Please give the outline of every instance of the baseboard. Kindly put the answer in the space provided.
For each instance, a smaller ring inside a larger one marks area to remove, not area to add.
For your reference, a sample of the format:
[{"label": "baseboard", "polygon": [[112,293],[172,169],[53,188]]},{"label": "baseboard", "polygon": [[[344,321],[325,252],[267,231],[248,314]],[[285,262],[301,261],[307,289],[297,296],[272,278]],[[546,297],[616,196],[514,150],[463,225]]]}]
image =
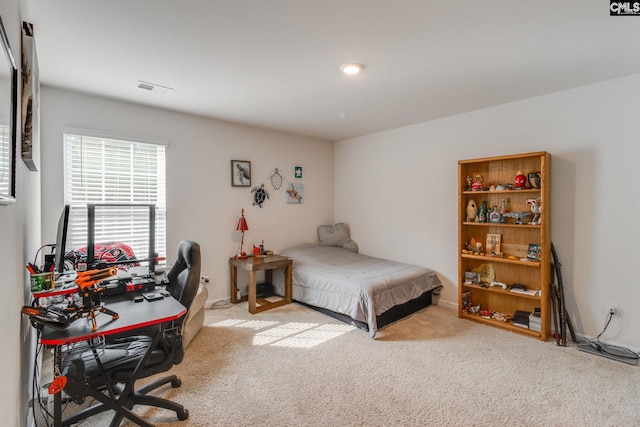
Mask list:
[{"label": "baseboard", "polygon": [[[629,346],[625,344],[619,343],[612,341],[608,341],[600,340],[604,343],[614,346],[623,347],[640,354],[640,348]],[[457,310],[458,306],[457,302],[453,302],[449,301],[440,300],[435,304],[438,305]],[[588,342],[590,339],[586,337],[582,334],[576,331],[576,337],[579,343]],[[568,344],[570,341],[568,339]]]},{"label": "baseboard", "polygon": [[454,302],[442,300],[438,298],[434,301],[434,305],[442,306],[446,308],[452,309],[457,311],[458,306],[457,302]]}]

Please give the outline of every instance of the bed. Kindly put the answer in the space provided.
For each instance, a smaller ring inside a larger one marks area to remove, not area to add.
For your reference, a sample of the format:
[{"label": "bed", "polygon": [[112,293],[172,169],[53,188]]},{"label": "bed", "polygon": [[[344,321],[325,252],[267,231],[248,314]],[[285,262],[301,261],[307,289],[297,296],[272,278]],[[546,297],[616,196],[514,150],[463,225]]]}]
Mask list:
[{"label": "bed", "polygon": [[[431,304],[433,295],[438,294],[443,285],[433,270],[423,267],[364,255],[357,252],[357,245],[347,237],[338,241],[322,239],[323,233],[318,233],[321,237],[319,243],[301,245],[282,251],[281,255],[289,257],[293,260],[293,299],[320,311],[369,331],[371,337],[375,337],[377,329]],[[275,290],[279,295],[284,295],[284,272],[275,269],[272,279]]]}]

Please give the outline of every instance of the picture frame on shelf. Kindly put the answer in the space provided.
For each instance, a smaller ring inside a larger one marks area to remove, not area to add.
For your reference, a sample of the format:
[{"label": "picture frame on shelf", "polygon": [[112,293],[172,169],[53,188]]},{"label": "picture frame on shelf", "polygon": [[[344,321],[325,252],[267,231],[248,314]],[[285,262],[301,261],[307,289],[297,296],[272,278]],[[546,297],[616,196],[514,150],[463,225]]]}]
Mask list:
[{"label": "picture frame on shelf", "polygon": [[530,243],[528,246],[527,255],[527,260],[539,262],[541,261],[541,246],[538,244]]},{"label": "picture frame on shelf", "polygon": [[486,254],[494,256],[502,254],[501,249],[501,241],[502,237],[501,234],[488,233],[486,237]]},{"label": "picture frame on shelf", "polygon": [[479,272],[468,271],[466,272],[465,273],[465,279],[464,283],[467,284],[480,284],[481,282],[481,276]]},{"label": "picture frame on shelf", "polygon": [[251,187],[251,162],[244,160],[231,160],[231,185],[234,187]]}]

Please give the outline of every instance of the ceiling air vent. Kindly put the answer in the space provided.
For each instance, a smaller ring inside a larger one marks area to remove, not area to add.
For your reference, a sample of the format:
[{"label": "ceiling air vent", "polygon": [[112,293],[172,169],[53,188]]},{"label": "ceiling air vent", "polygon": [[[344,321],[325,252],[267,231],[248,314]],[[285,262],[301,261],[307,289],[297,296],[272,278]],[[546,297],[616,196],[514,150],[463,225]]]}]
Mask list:
[{"label": "ceiling air vent", "polygon": [[175,89],[156,84],[143,81],[138,81],[137,86],[138,88],[146,90],[163,94],[166,94],[171,92]]}]

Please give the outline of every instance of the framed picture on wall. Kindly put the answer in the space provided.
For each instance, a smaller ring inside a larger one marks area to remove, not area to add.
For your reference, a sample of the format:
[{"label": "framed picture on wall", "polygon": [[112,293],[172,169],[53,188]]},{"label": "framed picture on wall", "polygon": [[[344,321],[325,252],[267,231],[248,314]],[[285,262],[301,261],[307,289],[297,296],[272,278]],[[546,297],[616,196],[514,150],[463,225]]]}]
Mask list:
[{"label": "framed picture on wall", "polygon": [[302,183],[288,183],[286,189],[286,203],[290,203],[301,204],[303,200],[303,195],[304,191]]},{"label": "framed picture on wall", "polygon": [[251,162],[242,160],[231,160],[231,185],[235,187],[247,187],[251,186]]},{"label": "framed picture on wall", "polygon": [[30,171],[37,171],[37,166],[33,154],[35,149],[38,144],[39,132],[38,128],[39,124],[38,114],[39,108],[39,72],[33,30],[33,24],[27,22],[23,22],[22,33],[22,111],[22,143],[21,147],[22,159]]}]

